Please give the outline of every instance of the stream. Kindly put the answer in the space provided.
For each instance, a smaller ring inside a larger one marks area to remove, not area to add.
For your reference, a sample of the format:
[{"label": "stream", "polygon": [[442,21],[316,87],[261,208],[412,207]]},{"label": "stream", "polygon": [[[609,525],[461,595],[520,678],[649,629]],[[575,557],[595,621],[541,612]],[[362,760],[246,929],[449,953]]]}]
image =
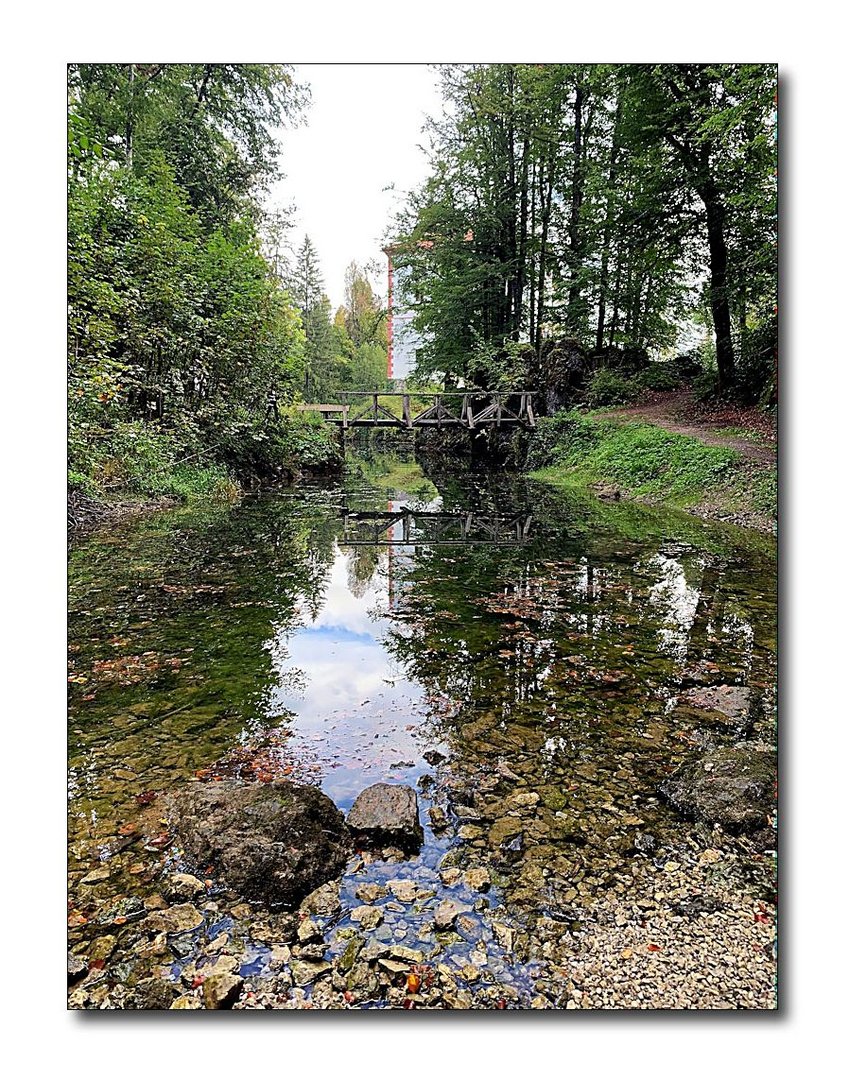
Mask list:
[{"label": "stream", "polygon": [[[684,903],[711,880],[726,904],[773,905],[772,855],[686,819],[658,797],[658,785],[694,752],[743,740],[772,748],[775,742],[776,564],[773,540],[670,512],[550,490],[518,476],[457,473],[428,478],[413,461],[351,459],[343,478],[249,495],[233,506],[180,508],[105,527],[73,544],[69,559],[69,947],[89,968],[71,994],[72,1006],[90,1008],[166,1007],[171,996],[200,994],[204,972],[221,959],[245,980],[240,1007],[410,1007],[559,1008],[589,992],[575,973],[585,961],[588,926],[624,910]],[[163,796],[218,777],[257,781],[283,778],[318,786],[346,813],[359,792],[380,780],[416,787],[425,841],[413,858],[353,855],[333,903],[315,913],[322,941],[299,958],[272,914],[224,900],[213,880],[198,905],[204,922],[152,948],[140,920],[165,907],[162,882],[185,867],[164,815]],[[687,689],[721,684],[748,688],[757,704],[740,728],[718,726],[680,702]],[[447,896],[464,906],[450,932],[434,931],[433,907]],[[379,958],[381,945],[407,948],[418,982]],[[351,917],[366,895],[380,908],[380,923],[367,935]],[[772,971],[771,926],[755,924],[759,962]],[[171,984],[164,998],[143,999],[155,982]],[[356,957],[376,941],[371,965]]]}]

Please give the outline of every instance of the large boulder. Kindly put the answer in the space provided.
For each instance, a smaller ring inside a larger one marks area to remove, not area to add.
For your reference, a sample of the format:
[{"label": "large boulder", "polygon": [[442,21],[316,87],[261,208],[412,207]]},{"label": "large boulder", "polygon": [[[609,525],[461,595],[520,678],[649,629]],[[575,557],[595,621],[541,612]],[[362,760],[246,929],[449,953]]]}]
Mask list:
[{"label": "large boulder", "polygon": [[547,339],[542,345],[540,359],[541,378],[539,386],[541,398],[535,399],[535,404],[546,415],[550,416],[559,410],[568,407],[573,401],[589,375],[592,366],[586,352],[578,341],[568,338],[562,339]]},{"label": "large boulder", "polygon": [[423,841],[423,832],[419,819],[417,796],[415,790],[410,786],[379,783],[367,788],[357,796],[348,815],[347,823],[357,845],[362,848],[396,847],[406,852],[417,852]]},{"label": "large boulder", "polygon": [[207,868],[237,894],[273,907],[295,908],[306,895],[343,872],[351,848],[343,816],[331,800],[316,788],[280,780],[274,783],[245,785],[229,782],[195,785],[176,796],[172,802],[173,819],[187,857],[205,872]]},{"label": "large boulder", "polygon": [[718,824],[731,832],[750,832],[761,829],[769,823],[775,804],[776,762],[775,753],[740,747],[726,747],[711,752],[681,767],[659,787],[660,794],[678,811],[688,817],[711,824]]},{"label": "large boulder", "polygon": [[675,712],[676,718],[706,728],[733,735],[739,738],[750,733],[758,717],[761,706],[760,696],[744,686],[720,684],[714,686],[696,687],[685,690],[680,694]]}]

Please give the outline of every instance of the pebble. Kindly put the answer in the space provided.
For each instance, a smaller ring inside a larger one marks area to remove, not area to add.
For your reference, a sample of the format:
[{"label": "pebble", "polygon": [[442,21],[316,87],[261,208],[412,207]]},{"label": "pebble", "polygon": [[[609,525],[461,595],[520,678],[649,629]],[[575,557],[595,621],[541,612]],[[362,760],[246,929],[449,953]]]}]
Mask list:
[{"label": "pebble", "polygon": [[202,995],[204,1007],[209,1010],[230,1009],[238,999],[244,985],[244,981],[240,976],[223,973],[211,976],[204,981],[202,989]]},{"label": "pebble", "polygon": [[490,888],[491,880],[490,875],[488,870],[484,868],[474,868],[467,871],[464,875],[464,881],[469,888],[475,891],[485,891]]},{"label": "pebble", "polygon": [[447,898],[439,903],[434,913],[434,928],[439,931],[451,929],[454,925],[458,916],[471,910],[468,906]]},{"label": "pebble", "polygon": [[377,928],[383,921],[383,915],[381,911],[378,907],[367,905],[363,905],[353,909],[350,916],[353,922],[357,922],[366,930],[371,930]]}]

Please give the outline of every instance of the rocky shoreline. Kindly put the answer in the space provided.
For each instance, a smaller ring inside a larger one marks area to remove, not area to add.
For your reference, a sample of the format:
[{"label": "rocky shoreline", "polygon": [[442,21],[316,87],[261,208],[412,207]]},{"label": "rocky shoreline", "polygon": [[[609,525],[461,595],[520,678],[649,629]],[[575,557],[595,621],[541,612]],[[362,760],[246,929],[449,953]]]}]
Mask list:
[{"label": "rocky shoreline", "polygon": [[[416,792],[404,785],[376,784],[361,794],[345,821],[325,795],[301,784],[194,784],[169,805],[181,852],[164,862],[158,893],[99,904],[83,925],[71,926],[68,972],[71,1009],[322,1009],[379,1008],[432,1009],[768,1009],[776,1007],[776,913],[774,899],[774,758],[763,746],[745,744],[700,754],[664,784],[667,799],[695,822],[678,843],[660,843],[651,832],[629,830],[628,855],[600,889],[568,889],[533,922],[515,918],[503,874],[540,802],[536,793],[517,788],[503,803],[476,860],[460,860],[452,847],[433,864],[409,859],[422,837]],[[463,813],[468,825],[457,824],[457,799],[445,814],[473,845],[486,820],[481,811],[498,787],[512,782],[505,776],[479,780],[479,798]],[[82,878],[81,892],[105,893],[110,872],[105,867]],[[540,890],[551,896],[551,872],[541,871]],[[435,802],[430,817],[443,824]]]}]

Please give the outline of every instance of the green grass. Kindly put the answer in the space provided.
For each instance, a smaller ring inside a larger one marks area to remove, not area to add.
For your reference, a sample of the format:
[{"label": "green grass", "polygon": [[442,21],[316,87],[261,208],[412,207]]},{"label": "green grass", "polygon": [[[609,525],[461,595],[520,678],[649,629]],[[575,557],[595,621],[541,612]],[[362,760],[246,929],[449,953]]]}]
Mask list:
[{"label": "green grass", "polygon": [[536,478],[564,486],[588,486],[598,483],[614,483],[627,494],[684,507],[696,504],[708,491],[724,482],[740,462],[739,454],[729,449],[707,446],[694,438],[672,433],[652,425],[640,423],[619,424],[568,412],[541,423],[528,456]]}]

